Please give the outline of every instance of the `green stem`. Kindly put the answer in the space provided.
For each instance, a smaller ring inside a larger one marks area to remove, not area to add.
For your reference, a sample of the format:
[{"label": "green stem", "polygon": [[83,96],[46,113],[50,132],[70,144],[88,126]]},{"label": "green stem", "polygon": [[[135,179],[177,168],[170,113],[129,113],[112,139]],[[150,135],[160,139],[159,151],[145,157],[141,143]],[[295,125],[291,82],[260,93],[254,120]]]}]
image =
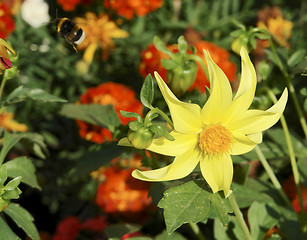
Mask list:
[{"label": "green stem", "polygon": [[251,236],[248,228],[243,217],[243,215],[241,211],[240,210],[233,193],[231,193],[228,198],[229,200],[236,217],[238,223],[245,236],[245,239],[248,240],[252,240],[252,238]]},{"label": "green stem", "polygon": [[174,128],[174,126],[172,122],[168,116],[162,111],[158,108],[154,108],[150,110],[147,114],[144,121],[144,125],[147,126],[148,123],[151,122],[152,119],[151,118],[155,113],[156,115],[156,113],[160,115],[169,123],[172,128]]},{"label": "green stem", "polygon": [[286,204],[292,207],[292,205],[291,203],[285,194],[282,188],[282,187],[273,171],[267,160],[263,154],[261,150],[257,145],[255,148],[255,150],[256,152],[259,158],[259,159],[267,173],[273,184],[282,198]]},{"label": "green stem", "polygon": [[[284,133],[288,149],[294,178],[295,183],[299,199],[300,207],[300,209],[304,209],[303,202],[303,200],[300,185],[300,175],[298,169],[295,155],[292,142],[291,141],[290,133],[287,125],[285,117],[282,115],[280,119]],[[277,102],[277,99],[273,92],[268,88],[267,87],[267,92],[272,101],[275,103]],[[301,210],[302,212],[305,210]]]},{"label": "green stem", "polygon": [[206,238],[200,230],[197,224],[189,222],[189,225],[192,230],[196,236],[197,236],[199,240],[206,240]]},{"label": "green stem", "polygon": [[295,107],[297,114],[299,118],[300,123],[303,129],[305,136],[306,140],[307,138],[307,125],[304,117],[303,112],[300,105],[298,100],[296,94],[293,84],[291,83],[291,79],[288,73],[285,69],[278,55],[274,44],[271,38],[269,38],[270,46],[276,62],[286,81],[287,86],[288,88]]},{"label": "green stem", "polygon": [[6,84],[7,78],[3,77],[0,87],[0,99],[1,99],[5,84]]},{"label": "green stem", "polygon": [[190,60],[193,60],[198,63],[199,63],[207,78],[208,79],[209,79],[209,75],[208,72],[207,67],[202,58],[198,56],[193,54],[190,54],[186,57]]}]

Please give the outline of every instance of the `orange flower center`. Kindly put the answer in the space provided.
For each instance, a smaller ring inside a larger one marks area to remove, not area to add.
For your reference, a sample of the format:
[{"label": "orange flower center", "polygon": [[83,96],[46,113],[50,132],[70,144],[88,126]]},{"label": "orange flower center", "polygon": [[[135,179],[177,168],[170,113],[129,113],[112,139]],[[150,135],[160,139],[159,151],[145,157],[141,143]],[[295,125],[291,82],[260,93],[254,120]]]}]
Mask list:
[{"label": "orange flower center", "polygon": [[228,153],[230,150],[232,142],[232,135],[230,131],[228,130],[223,126],[219,124],[215,125],[205,127],[200,134],[199,139],[199,146],[204,153],[204,154],[209,155],[213,155],[217,154]]}]

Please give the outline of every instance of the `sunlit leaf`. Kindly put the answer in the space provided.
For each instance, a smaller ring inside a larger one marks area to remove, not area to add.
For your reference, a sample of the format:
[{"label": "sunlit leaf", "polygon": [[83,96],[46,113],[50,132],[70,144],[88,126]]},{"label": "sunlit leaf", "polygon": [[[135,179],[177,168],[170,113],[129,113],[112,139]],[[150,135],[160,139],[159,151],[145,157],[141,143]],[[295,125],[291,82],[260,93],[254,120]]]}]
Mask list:
[{"label": "sunlit leaf", "polygon": [[146,107],[151,109],[152,107],[152,103],[154,95],[154,84],[153,77],[150,75],[152,74],[148,74],[145,79],[141,89],[140,95],[140,99],[143,105]]},{"label": "sunlit leaf", "polygon": [[158,208],[159,207],[164,209],[164,214],[167,232],[170,234],[172,233],[183,224],[188,222],[195,223],[199,222],[205,218],[209,212],[210,208],[210,201],[209,199],[210,193],[203,188],[207,185],[204,181],[190,181],[183,184],[169,189],[164,192],[164,196],[158,204]]},{"label": "sunlit leaf", "polygon": [[25,183],[34,188],[40,189],[40,187],[38,184],[37,179],[35,173],[35,168],[31,160],[26,157],[20,157],[9,161],[4,164],[5,165],[7,169],[7,173],[9,177],[14,177],[21,176],[21,182]]},{"label": "sunlit leaf", "polygon": [[34,220],[30,213],[19,205],[14,203],[10,203],[8,207],[4,212],[16,223],[18,227],[22,228],[28,236],[32,238],[34,240],[40,240],[40,238],[37,230],[33,222]]}]

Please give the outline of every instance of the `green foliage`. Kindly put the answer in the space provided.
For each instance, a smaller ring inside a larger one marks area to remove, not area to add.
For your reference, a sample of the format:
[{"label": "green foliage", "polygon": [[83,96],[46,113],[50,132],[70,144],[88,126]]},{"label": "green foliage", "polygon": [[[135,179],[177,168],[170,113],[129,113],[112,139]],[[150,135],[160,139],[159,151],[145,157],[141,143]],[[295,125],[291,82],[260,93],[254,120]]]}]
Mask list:
[{"label": "green foliage", "polygon": [[26,232],[26,234],[34,240],[39,240],[40,238],[37,230],[33,222],[34,220],[32,216],[28,213],[29,212],[20,206],[20,205],[12,203],[8,207],[4,212],[21,228]]}]

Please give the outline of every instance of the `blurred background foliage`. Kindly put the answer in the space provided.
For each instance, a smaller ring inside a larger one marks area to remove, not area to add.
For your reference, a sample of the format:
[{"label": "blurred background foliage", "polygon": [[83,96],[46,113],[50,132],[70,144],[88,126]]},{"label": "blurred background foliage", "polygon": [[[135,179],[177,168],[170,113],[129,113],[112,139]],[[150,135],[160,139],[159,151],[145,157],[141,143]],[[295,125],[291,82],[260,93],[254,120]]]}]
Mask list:
[{"label": "blurred background foliage", "polygon": [[[175,44],[179,36],[184,35],[187,41],[192,45],[199,40],[209,41],[231,52],[230,58],[240,70],[240,58],[231,51],[231,32],[237,29],[235,22],[239,22],[248,27],[257,25],[257,14],[265,7],[279,6],[285,18],[293,23],[292,35],[289,41],[290,48],[279,48],[279,53],[286,59],[299,49],[307,49],[307,1],[291,0],[218,0],[214,1],[198,0],[163,0],[163,6],[143,16],[135,16],[131,19],[119,16],[116,12],[106,8],[101,0],[93,0],[78,4],[70,11],[65,11],[59,2],[48,0],[50,22],[58,16],[72,19],[84,16],[86,12],[105,13],[123,30],[129,33],[128,38],[114,39],[115,47],[104,60],[102,56],[105,49],[98,48],[90,64],[86,64],[83,59],[84,51],[75,52],[71,45],[60,37],[52,23],[47,22],[36,28],[26,23],[19,12],[14,17],[15,29],[6,39],[18,54],[17,66],[20,73],[12,81],[7,82],[5,94],[20,86],[43,89],[49,93],[67,100],[70,104],[80,101],[80,96],[90,88],[110,81],[128,86],[135,91],[138,97],[144,78],[139,71],[142,53],[153,41],[154,36],[159,36],[164,43]],[[15,113],[17,121],[26,124],[30,132],[37,132],[44,136],[49,149],[49,154],[45,160],[34,158],[41,191],[31,189],[26,186],[22,187],[23,194],[19,202],[33,214],[38,229],[53,233],[59,220],[68,215],[80,216],[84,218],[93,217],[99,209],[95,203],[95,198],[98,182],[89,176],[92,168],[108,163],[122,151],[113,143],[97,144],[80,138],[76,122],[59,114],[63,104],[59,103],[43,103],[32,101],[26,101],[13,106],[10,110]],[[285,87],[285,83],[281,77],[278,69],[274,67],[269,79],[259,84],[254,107],[265,109],[272,104],[265,95],[262,86],[268,86],[278,94]],[[296,89],[303,89],[298,95],[300,103],[304,102],[305,113],[307,109],[306,98],[306,59],[290,69],[294,77],[292,83]],[[294,110],[290,99],[286,111],[291,130],[296,133],[299,139],[304,137],[297,120],[292,117]],[[162,226],[148,230],[155,234],[163,229],[163,220],[158,213],[155,220]],[[181,97],[191,100],[191,95],[199,101],[200,93],[192,92]],[[93,166],[81,171],[90,157]],[[285,166],[280,166],[277,159],[276,166],[285,175]],[[21,146],[15,150],[16,154],[26,150]],[[162,101],[157,91],[156,102]],[[143,155],[146,163],[146,157],[142,151],[138,152]],[[161,191],[154,196],[163,196]]]}]

